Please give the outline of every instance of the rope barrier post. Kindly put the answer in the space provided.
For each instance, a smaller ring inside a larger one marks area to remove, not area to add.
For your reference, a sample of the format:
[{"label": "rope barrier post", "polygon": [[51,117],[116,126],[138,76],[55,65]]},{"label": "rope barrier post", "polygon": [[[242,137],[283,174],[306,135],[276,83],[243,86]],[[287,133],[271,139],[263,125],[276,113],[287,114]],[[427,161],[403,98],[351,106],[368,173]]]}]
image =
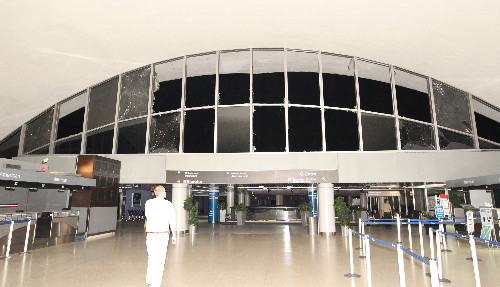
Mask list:
[{"label": "rope barrier post", "polygon": [[30,252],[28,252],[28,244],[30,231],[31,225],[31,220],[30,218],[28,222],[27,229],[25,239],[24,247],[23,252],[19,253],[24,255],[26,254],[30,254]]},{"label": "rope barrier post", "polygon": [[451,252],[451,250],[447,249],[446,234],[442,233],[445,232],[444,229],[444,225],[442,224],[440,224],[440,226],[442,237],[443,249],[440,251],[445,252]]},{"label": "rope barrier post", "polygon": [[426,257],[424,255],[425,252],[424,251],[424,246],[422,228],[422,224],[419,220],[418,225],[419,223],[419,228],[420,244],[420,253],[422,257]]},{"label": "rope barrier post", "polygon": [[408,225],[409,241],[410,251],[413,251],[412,239],[411,226],[410,219],[407,219]]},{"label": "rope barrier post", "polygon": [[429,228],[430,244],[431,259],[435,259],[436,257],[435,258],[434,246],[435,242],[434,244],[434,232],[433,228]]},{"label": "rope barrier post", "polygon": [[406,287],[405,276],[404,269],[404,265],[403,252],[401,249],[402,245],[399,243],[398,242],[397,247],[398,265],[399,269],[400,287]]},{"label": "rope barrier post", "polygon": [[429,262],[430,267],[431,285],[433,287],[438,287],[440,286],[439,279],[438,269],[437,265],[437,261],[434,259],[430,259]]},{"label": "rope barrier post", "polygon": [[358,274],[355,274],[354,271],[353,255],[352,238],[352,231],[353,230],[349,229],[349,235],[348,233],[349,239],[349,246],[350,264],[350,273],[344,275],[345,277],[352,278],[358,278],[362,277]]},{"label": "rope barrier post", "polygon": [[450,283],[451,281],[443,277],[442,271],[441,244],[441,233],[438,229],[436,232],[436,249],[437,247],[436,254],[438,266],[438,270],[439,280],[441,282]]},{"label": "rope barrier post", "polygon": [[[364,240],[362,242],[361,255],[360,254],[359,258],[366,258],[366,244]],[[363,222],[361,232],[363,234],[365,234],[365,228],[364,228],[365,226]],[[361,238],[363,236],[360,236],[360,240]]]},{"label": "rope barrier post", "polygon": [[[361,218],[359,218],[358,223],[358,232],[363,233],[364,233],[361,228],[362,228],[362,222]],[[363,244],[361,236],[359,239],[359,247],[355,249],[358,250],[362,250],[363,248]]]},{"label": "rope barrier post", "polygon": [[372,286],[371,267],[370,250],[369,235],[365,235],[364,242],[365,240],[365,249],[366,263],[367,281],[368,287],[370,287]]},{"label": "rope barrier post", "polygon": [[399,214],[396,214],[397,224],[398,240],[397,244],[402,243],[401,238],[401,224]]},{"label": "rope barrier post", "polygon": [[9,233],[8,237],[7,248],[5,256],[0,259],[6,259],[13,258],[10,255],[11,244],[13,231],[14,223],[14,221],[10,221],[10,226]]},{"label": "rope barrier post", "polygon": [[474,237],[472,234],[468,236],[470,237],[469,238],[470,247],[472,258],[473,264],[475,277],[476,287],[480,287],[481,286],[479,273],[477,256],[476,251],[476,249]]}]

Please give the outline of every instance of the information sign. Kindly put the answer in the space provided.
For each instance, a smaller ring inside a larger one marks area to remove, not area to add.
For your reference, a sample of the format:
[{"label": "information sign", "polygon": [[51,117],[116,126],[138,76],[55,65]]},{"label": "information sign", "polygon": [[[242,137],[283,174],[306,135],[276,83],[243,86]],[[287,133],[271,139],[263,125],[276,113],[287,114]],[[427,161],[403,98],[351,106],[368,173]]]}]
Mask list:
[{"label": "information sign", "polygon": [[493,226],[493,222],[492,209],[490,208],[480,208],[481,222],[483,226]]},{"label": "information sign", "polygon": [[444,218],[445,216],[444,207],[440,205],[436,205],[435,208],[435,213],[437,218]]},{"label": "information sign", "polygon": [[467,230],[468,234],[470,234],[474,233],[474,225],[473,212],[471,211],[467,211],[466,215],[467,219]]}]

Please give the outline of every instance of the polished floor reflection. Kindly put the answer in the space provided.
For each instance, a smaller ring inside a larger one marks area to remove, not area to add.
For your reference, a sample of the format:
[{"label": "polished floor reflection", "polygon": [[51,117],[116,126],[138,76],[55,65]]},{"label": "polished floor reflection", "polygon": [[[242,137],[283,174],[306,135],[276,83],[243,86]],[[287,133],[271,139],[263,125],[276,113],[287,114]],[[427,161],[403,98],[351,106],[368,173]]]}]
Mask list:
[{"label": "polished floor reflection", "polygon": [[[202,223],[196,235],[181,235],[176,246],[170,245],[167,255],[166,269],[162,286],[367,286],[365,260],[359,258],[360,250],[354,250],[354,269],[362,278],[347,278],[343,275],[349,272],[348,238],[338,234],[331,237],[311,236],[307,234],[307,229],[299,225],[253,225],[249,226],[217,225]],[[145,286],[145,276],[147,260],[144,230],[141,222],[126,222],[120,224],[116,233],[67,244],[34,250],[26,256],[15,254],[10,260],[0,260],[0,286],[10,287],[19,286]],[[448,248],[453,252],[443,253],[443,275],[452,283],[441,283],[442,286],[475,286],[472,262],[465,259],[470,256],[469,243],[464,240],[448,238]],[[399,286],[399,281],[396,249],[372,242],[372,286]],[[482,286],[500,286],[500,249],[478,245],[479,268]],[[405,254],[404,259],[407,286],[431,286],[429,277],[424,274],[429,272],[428,266]],[[385,241],[397,242],[396,227],[388,230],[381,226],[367,228],[367,234]],[[419,255],[418,229],[413,229],[413,247]],[[403,245],[408,247],[407,230],[403,230]],[[429,239],[425,236],[425,255],[429,255]],[[359,246],[358,238],[354,238],[354,248]]]}]

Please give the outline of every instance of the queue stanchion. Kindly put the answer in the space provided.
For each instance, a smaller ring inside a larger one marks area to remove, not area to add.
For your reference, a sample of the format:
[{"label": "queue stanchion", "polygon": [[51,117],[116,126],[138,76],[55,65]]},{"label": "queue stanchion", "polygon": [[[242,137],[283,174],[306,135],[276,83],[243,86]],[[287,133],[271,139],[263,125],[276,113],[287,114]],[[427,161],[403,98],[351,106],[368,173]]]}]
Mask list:
[{"label": "queue stanchion", "polygon": [[423,255],[425,255],[424,246],[423,235],[422,224],[419,220],[418,225],[419,223],[419,229],[420,245],[420,253],[422,257],[426,257]]},{"label": "queue stanchion", "polygon": [[433,228],[429,228],[430,248],[430,257],[431,259],[435,259],[434,244],[434,232]]},{"label": "queue stanchion", "polygon": [[353,255],[352,236],[352,231],[350,228],[348,231],[349,242],[349,246],[350,264],[350,273],[344,275],[345,277],[352,278],[358,278],[362,277],[358,274],[355,274],[354,271]]},{"label": "queue stanchion", "polygon": [[410,219],[407,219],[408,225],[409,241],[409,245],[410,249],[409,250],[413,251],[412,238],[411,228],[411,224]]},{"label": "queue stanchion", "polygon": [[[358,220],[358,232],[363,233],[364,233],[361,228],[362,228],[362,221],[360,217]],[[358,250],[364,249],[363,248],[363,244],[361,236],[359,239],[359,247],[355,249]]]},{"label": "queue stanchion", "polygon": [[[366,245],[364,239],[362,242],[361,255],[360,254],[359,258],[366,258],[366,250],[365,252]],[[365,234],[365,227],[364,223],[362,224],[361,233],[364,234]],[[360,238],[362,237],[361,235]]]},{"label": "queue stanchion", "polygon": [[451,282],[450,280],[443,277],[442,267],[441,240],[440,230],[436,230],[436,254],[438,266],[439,281],[442,282],[446,283],[450,283]]},{"label": "queue stanchion", "polygon": [[399,244],[402,243],[401,236],[401,224],[399,214],[396,214],[397,224],[398,241],[397,243]]},{"label": "queue stanchion", "polygon": [[437,262],[435,259],[430,259],[429,261],[430,269],[431,285],[432,287],[436,287],[440,286],[439,279],[438,267]]},{"label": "queue stanchion", "polygon": [[30,231],[31,225],[31,219],[26,223],[28,223],[27,228],[25,239],[24,247],[23,252],[19,253],[24,255],[26,254],[30,254],[30,252],[28,252],[28,244]]},{"label": "queue stanchion", "polygon": [[0,258],[2,259],[6,259],[13,258],[10,255],[11,244],[13,231],[14,225],[14,221],[10,221],[10,226],[8,238],[7,245],[6,253],[4,257]]},{"label": "queue stanchion", "polygon": [[441,233],[442,239],[443,249],[440,251],[445,252],[451,252],[451,250],[447,249],[446,235],[444,234],[445,230],[444,229],[444,225],[442,224],[440,224]]},{"label": "queue stanchion", "polygon": [[480,287],[481,286],[479,273],[477,256],[475,242],[473,234],[469,235],[469,239],[471,254],[473,263],[474,273],[475,277],[476,287]]},{"label": "queue stanchion", "polygon": [[406,287],[405,275],[404,270],[404,265],[403,252],[401,249],[401,245],[399,242],[397,245],[398,267],[399,269],[400,287]]},{"label": "queue stanchion", "polygon": [[367,283],[368,287],[372,287],[371,266],[370,250],[369,235],[365,235],[364,239],[365,243],[365,251],[366,261]]}]

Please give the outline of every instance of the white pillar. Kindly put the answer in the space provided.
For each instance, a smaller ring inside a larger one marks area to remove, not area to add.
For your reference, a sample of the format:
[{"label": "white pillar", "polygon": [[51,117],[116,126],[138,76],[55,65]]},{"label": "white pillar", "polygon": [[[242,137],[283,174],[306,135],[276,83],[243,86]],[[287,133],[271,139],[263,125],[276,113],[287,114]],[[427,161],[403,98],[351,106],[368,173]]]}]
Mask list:
[{"label": "white pillar", "polygon": [[188,229],[188,223],[187,225],[188,218],[187,211],[183,209],[185,199],[188,197],[189,192],[189,188],[188,184],[182,183],[172,184],[172,202],[174,209],[176,217],[177,225],[177,233],[185,233]]},{"label": "white pillar", "polygon": [[319,234],[328,236],[335,234],[336,230],[335,225],[335,213],[333,203],[334,205],[334,191],[333,184],[329,183],[321,183],[318,187],[318,210],[319,230]]},{"label": "white pillar", "polygon": [[246,206],[250,206],[251,196],[251,192],[247,190],[245,193],[245,204]]},{"label": "white pillar", "polygon": [[227,208],[227,212],[230,216],[231,214],[231,210],[234,206],[235,197],[234,190],[234,185],[230,184],[229,183],[226,187]]},{"label": "white pillar", "polygon": [[361,207],[367,208],[368,210],[367,198],[367,194],[365,193],[360,193],[360,203]]},{"label": "white pillar", "polygon": [[238,204],[245,203],[244,199],[244,195],[246,191],[241,189],[241,191],[239,188],[238,193],[238,203],[240,203]]},{"label": "white pillar", "polygon": [[276,194],[276,206],[282,206],[283,204],[283,195],[281,194]]}]

